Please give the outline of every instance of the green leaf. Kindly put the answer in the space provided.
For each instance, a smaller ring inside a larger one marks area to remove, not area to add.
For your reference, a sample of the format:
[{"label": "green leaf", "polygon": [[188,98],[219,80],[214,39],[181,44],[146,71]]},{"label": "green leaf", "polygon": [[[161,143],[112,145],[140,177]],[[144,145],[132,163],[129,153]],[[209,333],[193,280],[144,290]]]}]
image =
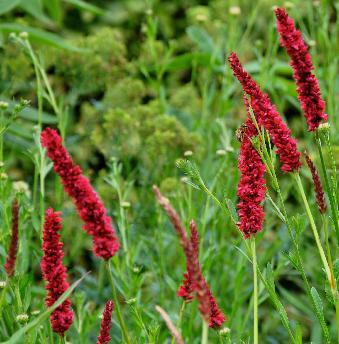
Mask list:
[{"label": "green leaf", "polygon": [[44,23],[49,25],[53,25],[53,23],[44,13],[42,4],[40,0],[28,0],[30,1],[25,0],[21,0],[20,7],[26,11],[28,13],[40,21]]},{"label": "green leaf", "polygon": [[20,0],[1,0],[0,3],[0,15],[4,14],[10,11],[16,7],[20,4]]},{"label": "green leaf", "polygon": [[311,290],[311,294],[316,310],[316,314],[319,321],[323,330],[327,343],[330,343],[329,333],[328,332],[323,311],[323,306],[322,301],[315,287],[312,287]]},{"label": "green leaf", "polygon": [[29,323],[13,334],[11,338],[7,341],[6,342],[2,342],[2,344],[11,344],[20,343],[24,337],[27,332],[38,326],[44,321],[47,319],[50,314],[68,298],[73,291],[81,282],[88,274],[87,272],[85,275],[71,285],[59,298],[53,305],[35,319]]},{"label": "green leaf", "polygon": [[63,0],[63,1],[71,4],[81,9],[82,10],[88,11],[94,14],[100,15],[104,15],[105,13],[106,12],[102,9],[98,7],[81,0]]},{"label": "green leaf", "polygon": [[56,34],[27,26],[19,24],[9,23],[0,23],[0,31],[7,33],[14,32],[18,33],[23,32],[27,32],[31,40],[40,43],[72,51],[83,52],[84,50],[76,47]]},{"label": "green leaf", "polygon": [[205,52],[208,52],[212,54],[214,49],[214,44],[212,39],[206,31],[201,28],[194,26],[189,26],[186,31],[188,35],[194,43],[196,43],[200,49],[201,50]]}]

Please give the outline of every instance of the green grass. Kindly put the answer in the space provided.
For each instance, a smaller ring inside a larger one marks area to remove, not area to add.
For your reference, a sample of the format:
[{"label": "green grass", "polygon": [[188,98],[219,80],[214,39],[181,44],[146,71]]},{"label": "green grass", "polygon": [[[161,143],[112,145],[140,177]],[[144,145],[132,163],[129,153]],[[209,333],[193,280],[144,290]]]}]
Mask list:
[{"label": "green grass", "polygon": [[[167,312],[187,343],[201,343],[202,321],[195,301],[185,306],[181,314],[182,302],[176,294],[186,268],[184,255],[170,222],[157,204],[151,186],[157,184],[179,213],[186,227],[192,218],[196,220],[201,240],[200,260],[204,275],[227,318],[225,325],[230,331],[222,337],[212,329],[208,334],[210,343],[253,343],[253,290],[251,253],[225,207],[226,198],[230,207],[237,203],[236,188],[239,178],[237,163],[239,144],[234,133],[246,117],[240,86],[225,62],[225,57],[235,49],[247,69],[269,94],[298,140],[300,152],[307,148],[318,167],[323,181],[320,158],[313,135],[306,130],[306,123],[300,110],[287,54],[280,47],[272,8],[276,1],[209,1],[208,6],[196,1],[91,1],[41,1],[42,7],[36,8],[38,1],[26,1],[36,10],[30,11],[28,6],[17,7],[1,5],[0,100],[10,101],[10,108],[2,111],[3,165],[0,170],[0,280],[6,281],[4,265],[10,239],[11,203],[15,196],[20,200],[20,240],[16,271],[0,301],[0,341],[5,342],[26,324],[16,321],[17,315],[25,313],[36,325],[18,343],[58,343],[59,339],[51,330],[48,319],[43,318],[45,290],[40,271],[42,214],[45,208],[52,206],[63,212],[64,263],[69,271],[69,281],[73,283],[88,272],[71,296],[76,319],[66,335],[67,341],[72,343],[94,343],[99,332],[101,314],[105,303],[112,295],[105,264],[92,254],[90,241],[68,196],[64,194],[38,139],[40,128],[49,125],[59,129],[66,145],[100,194],[114,221],[122,247],[111,263],[114,283],[118,294],[122,315],[133,343],[171,343],[171,334],[155,308],[157,304]],[[274,179],[268,178],[269,195],[280,207],[282,199],[286,207],[285,224],[267,196],[265,203],[266,218],[264,230],[255,237],[258,267],[259,343],[290,343],[293,336],[295,343],[325,343],[326,328],[333,343],[337,337],[335,309],[304,205],[293,177],[276,170],[282,195],[277,192]],[[338,110],[337,48],[338,27],[335,22],[338,5],[330,1],[296,1],[289,2],[288,12],[296,21],[310,47],[331,127],[331,138],[334,160],[338,160],[337,116]],[[183,158],[195,163],[205,186],[203,190],[190,185],[182,169],[177,168],[176,161]],[[338,246],[328,203],[327,222],[335,276],[338,275]],[[310,174],[303,166],[301,177],[313,215],[318,214]],[[118,316],[113,312],[112,343],[123,343]],[[330,175],[335,170],[326,144],[323,150],[325,168]],[[21,98],[28,99],[31,104],[12,117],[14,106]],[[325,248],[322,217],[314,216],[321,242]],[[306,287],[298,261],[297,245],[310,289]],[[241,6],[241,15],[230,15],[230,6]],[[19,32],[28,31],[28,42]],[[292,240],[286,223],[293,227]],[[18,33],[14,39],[7,36],[12,31]],[[223,206],[218,205],[211,193]]]}]

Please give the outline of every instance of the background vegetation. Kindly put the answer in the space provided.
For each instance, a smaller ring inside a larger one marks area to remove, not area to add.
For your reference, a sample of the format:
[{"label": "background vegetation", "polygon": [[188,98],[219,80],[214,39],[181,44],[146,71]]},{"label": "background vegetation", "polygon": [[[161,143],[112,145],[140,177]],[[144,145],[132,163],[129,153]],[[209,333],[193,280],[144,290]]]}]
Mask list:
[{"label": "background vegetation", "polygon": [[[0,100],[10,102],[9,110],[2,110],[2,126],[10,125],[4,135],[4,154],[1,166],[1,204],[0,261],[5,261],[10,235],[10,208],[13,197],[20,196],[20,244],[17,268],[15,298],[8,299],[9,307],[3,307],[0,322],[0,340],[4,340],[22,326],[15,316],[26,312],[31,320],[44,309],[44,285],[41,280],[40,199],[44,195],[44,204],[62,210],[64,225],[62,239],[65,244],[65,262],[73,282],[86,271],[93,271],[82,282],[72,297],[77,319],[66,336],[71,343],[93,343],[98,333],[102,308],[110,293],[103,266],[90,250],[90,240],[81,227],[70,199],[62,193],[59,181],[50,171],[50,163],[40,164],[37,134],[39,127],[39,108],[43,111],[42,124],[58,128],[74,158],[90,178],[112,215],[120,237],[126,236],[123,248],[114,260],[115,276],[129,330],[138,343],[170,343],[170,335],[154,307],[160,304],[177,324],[182,301],[175,295],[185,269],[184,256],[169,222],[156,205],[151,186],[156,183],[179,211],[186,226],[192,217],[197,220],[202,245],[201,260],[204,273],[221,307],[227,315],[228,340],[234,343],[251,343],[252,268],[245,257],[243,240],[227,214],[221,211],[206,194],[187,184],[187,179],[175,165],[177,159],[186,158],[196,163],[206,184],[221,199],[236,201],[238,143],[233,133],[246,116],[240,87],[225,62],[225,57],[235,49],[247,69],[270,95],[298,139],[300,150],[316,151],[301,114],[287,54],[280,48],[272,7],[283,4],[302,30],[311,52],[329,116],[332,130],[336,134],[338,106],[335,102],[338,89],[337,2],[328,0],[316,1],[223,0],[199,1],[192,0],[150,1],[10,0],[2,0],[0,4]],[[258,262],[263,271],[270,262],[277,292],[295,331],[301,331],[305,342],[322,343],[321,329],[311,308],[299,275],[291,262],[291,244],[286,227],[274,213],[271,203],[265,202],[267,216],[264,230],[258,237]],[[290,177],[281,175],[280,179],[289,214],[293,214],[303,233],[302,250],[306,271],[323,302],[325,318],[335,335],[334,316],[304,211]],[[260,337],[262,343],[288,343],[288,337],[264,287],[260,283]],[[199,343],[202,324],[194,302],[185,309],[180,330],[188,343]],[[26,339],[32,342],[52,343],[47,321]],[[29,100],[31,104],[14,118],[8,115],[21,98]],[[39,99],[39,83],[45,86],[45,81],[36,78],[35,67],[44,70],[53,92],[42,86]],[[42,166],[46,175],[45,193],[36,186]],[[116,321],[113,326],[113,342],[121,342],[120,331]],[[310,197],[315,209],[310,175],[304,170]],[[338,138],[332,135],[335,155],[339,155]],[[33,50],[29,51],[21,32],[26,32]],[[218,335],[210,330],[210,343],[218,343]],[[5,281],[5,271],[0,263],[0,277]]]}]

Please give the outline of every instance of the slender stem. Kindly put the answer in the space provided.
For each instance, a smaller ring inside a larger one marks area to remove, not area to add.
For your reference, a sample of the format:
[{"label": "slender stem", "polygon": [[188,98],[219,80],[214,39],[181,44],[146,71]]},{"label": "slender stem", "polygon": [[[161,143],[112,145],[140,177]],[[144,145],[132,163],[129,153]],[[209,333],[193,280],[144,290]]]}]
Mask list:
[{"label": "slender stem", "polygon": [[315,138],[320,158],[323,175],[325,183],[325,187],[329,198],[332,216],[333,216],[333,221],[336,233],[337,241],[339,244],[339,225],[338,212],[337,210],[338,208],[336,200],[333,196],[333,192],[330,186],[329,180],[327,174],[322,148],[321,141],[318,133],[316,133],[316,138]]},{"label": "slender stem", "polygon": [[[177,327],[180,332],[180,328],[181,324],[184,311],[186,303],[184,302],[183,302],[180,310],[178,322]],[[172,337],[171,344],[175,344],[175,339],[176,338]]]},{"label": "slender stem", "polygon": [[116,291],[113,278],[111,269],[110,260],[106,261],[106,265],[108,272],[109,282],[110,282],[113,299],[115,306],[116,312],[123,336],[126,343],[131,344],[131,341],[129,337],[127,328],[121,313],[120,305]]},{"label": "slender stem", "polygon": [[258,344],[258,289],[257,268],[256,247],[255,239],[254,235],[251,239],[251,251],[252,255],[253,275],[253,342],[254,344]]},{"label": "slender stem", "polygon": [[207,325],[206,321],[203,321],[202,327],[202,331],[201,344],[208,344],[208,323]]},{"label": "slender stem", "polygon": [[331,274],[329,266],[323,249],[321,243],[319,236],[313,216],[311,212],[309,204],[306,197],[300,177],[301,176],[297,173],[296,172],[295,176],[299,191],[303,200],[306,211],[307,214],[310,222],[311,227],[316,243],[322,262],[324,266],[327,277],[328,277],[331,288],[332,288]]}]

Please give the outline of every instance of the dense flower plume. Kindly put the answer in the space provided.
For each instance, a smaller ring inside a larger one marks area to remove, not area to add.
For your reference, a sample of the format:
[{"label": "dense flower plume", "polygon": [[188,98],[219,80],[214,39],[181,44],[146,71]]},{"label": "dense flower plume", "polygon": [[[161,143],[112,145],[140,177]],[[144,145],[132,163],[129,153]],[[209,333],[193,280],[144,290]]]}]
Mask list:
[{"label": "dense flower plume", "polygon": [[202,316],[208,323],[210,328],[219,328],[223,324],[226,319],[225,316],[219,308],[215,299],[202,273],[199,261],[199,253],[198,249],[199,241],[199,237],[195,222],[193,219],[190,223],[191,237],[190,244],[185,252],[187,264],[188,273],[192,281],[193,287],[197,297],[199,304],[199,310]]},{"label": "dense flower plume", "polygon": [[53,161],[55,172],[60,176],[66,192],[70,195],[74,201],[80,217],[84,222],[84,230],[93,237],[94,252],[97,256],[107,260],[113,256],[119,250],[119,243],[113,227],[111,218],[107,216],[107,212],[101,200],[92,187],[88,179],[83,175],[80,167],[74,163],[66,148],[62,144],[61,138],[57,132],[50,128],[46,128],[41,135],[41,140],[43,147],[46,147],[48,157]]},{"label": "dense flower plume", "polygon": [[103,313],[103,317],[101,323],[101,327],[99,336],[96,344],[108,344],[111,339],[110,334],[111,324],[112,312],[114,308],[114,306],[113,301],[110,300],[106,302],[105,307]]},{"label": "dense flower plume", "polygon": [[167,213],[178,235],[186,257],[186,261],[187,271],[184,275],[184,280],[178,291],[178,296],[183,297],[186,302],[190,301],[195,293],[199,303],[199,310],[202,316],[211,328],[219,328],[226,319],[224,315],[218,306],[214,297],[211,292],[207,283],[202,273],[199,261],[199,237],[195,222],[193,219],[190,223],[190,227],[191,235],[189,239],[179,217],[170,203],[169,200],[162,196],[158,188],[153,185],[153,188],[159,203]]},{"label": "dense flower plume", "polygon": [[257,129],[253,123],[250,115],[246,96],[244,96],[244,100],[247,110],[247,114],[246,127],[240,149],[238,164],[239,169],[241,174],[240,177],[237,194],[240,200],[237,206],[239,215],[239,228],[243,233],[245,238],[249,238],[252,235],[262,230],[265,214],[263,209],[262,202],[264,199],[266,190],[264,177],[265,171],[265,166],[259,154],[253,146],[251,139],[257,135],[258,135]]},{"label": "dense flower plume", "polygon": [[183,247],[186,245],[188,241],[186,231],[182,223],[178,214],[177,214],[175,210],[170,203],[169,200],[162,195],[158,187],[154,185],[153,190],[160,205],[161,205],[168,215],[180,239],[180,242]]},{"label": "dense flower plume", "polygon": [[235,52],[232,52],[228,59],[229,62],[234,74],[241,84],[244,90],[251,98],[251,106],[257,121],[259,125],[264,127],[268,132],[273,142],[277,149],[276,151],[280,159],[282,171],[287,172],[298,171],[301,165],[300,158],[300,152],[298,152],[296,140],[291,137],[291,132],[285,124],[267,94],[262,91],[258,85],[244,69],[241,64]]},{"label": "dense flower plume", "polygon": [[5,266],[4,266],[8,276],[10,277],[14,275],[15,269],[16,260],[18,248],[19,230],[19,206],[17,200],[15,199],[12,204],[12,234],[11,238],[10,245],[6,261]]},{"label": "dense flower plume", "polygon": [[314,164],[311,158],[307,152],[305,151],[304,153],[307,164],[311,172],[315,192],[316,196],[316,201],[320,213],[323,214],[326,212],[327,208],[324,192],[320,178],[315,165]]},{"label": "dense flower plume", "polygon": [[308,48],[302,37],[302,33],[296,29],[293,19],[289,17],[285,10],[282,8],[277,8],[275,12],[277,19],[277,28],[280,34],[280,41],[282,45],[286,50],[291,59],[290,63],[293,69],[293,74],[297,87],[298,96],[307,122],[309,131],[313,131],[317,129],[322,121],[327,121],[328,117],[324,112],[325,110],[325,103],[322,98],[321,95],[318,81],[312,71],[314,68],[311,57],[308,51]]},{"label": "dense flower plume", "polygon": [[[43,277],[47,283],[46,288],[47,292],[46,303],[46,307],[51,307],[64,292],[68,289],[69,285],[67,281],[67,269],[62,265],[63,251],[63,243],[60,242],[60,234],[58,234],[62,227],[61,212],[54,212],[52,208],[48,208],[46,212],[43,233],[43,244],[42,248],[43,252],[43,256],[41,262],[41,268]],[[73,322],[73,312],[71,309],[71,303],[69,299],[67,299],[51,314],[50,318],[53,331],[63,336]]]}]

